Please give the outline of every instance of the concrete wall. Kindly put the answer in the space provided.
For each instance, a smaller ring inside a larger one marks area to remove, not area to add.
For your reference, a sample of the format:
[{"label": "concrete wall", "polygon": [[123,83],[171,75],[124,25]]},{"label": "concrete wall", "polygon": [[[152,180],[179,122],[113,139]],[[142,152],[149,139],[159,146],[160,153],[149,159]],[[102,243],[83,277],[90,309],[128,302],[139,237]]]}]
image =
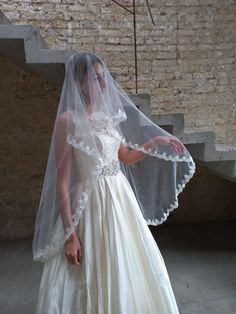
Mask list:
[{"label": "concrete wall", "polygon": [[[151,94],[153,112],[185,112],[186,126],[202,126],[211,127],[216,133],[218,143],[236,144],[236,71],[235,64],[236,42],[236,21],[235,17],[236,7],[236,0],[149,0],[156,25],[152,25],[145,2],[140,0],[137,3],[137,13],[139,92]],[[93,0],[21,0],[1,0],[2,8],[7,17],[16,24],[32,24],[38,26],[44,38],[52,48],[74,48],[79,51],[84,50],[94,51],[101,55],[108,64],[112,71],[118,73],[118,79],[123,87],[130,92],[134,92],[134,74],[132,16],[110,0],[97,1]],[[119,0],[124,3],[129,1]]]}]

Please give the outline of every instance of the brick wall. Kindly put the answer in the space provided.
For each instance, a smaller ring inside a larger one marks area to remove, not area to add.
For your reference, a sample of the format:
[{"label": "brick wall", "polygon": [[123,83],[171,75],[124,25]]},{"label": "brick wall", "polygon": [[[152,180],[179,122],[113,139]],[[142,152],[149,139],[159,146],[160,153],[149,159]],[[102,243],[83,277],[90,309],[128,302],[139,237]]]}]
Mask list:
[{"label": "brick wall", "polygon": [[0,66],[1,70],[0,81],[0,104],[1,102],[0,117],[0,161],[1,159],[0,169],[0,238],[10,238],[26,236],[32,234],[46,167],[51,135],[56,114],[57,106],[59,99],[59,91],[44,83],[40,78],[24,70],[7,59],[0,57]]},{"label": "brick wall", "polygon": [[[151,94],[153,113],[166,112],[181,112],[185,113],[186,126],[211,127],[216,133],[218,143],[236,144],[236,71],[235,64],[236,42],[236,0],[149,0],[156,25],[152,26],[145,0],[138,0],[137,5],[137,13],[139,92]],[[132,16],[111,1],[77,0],[19,0],[1,0],[2,8],[7,17],[16,24],[32,24],[38,26],[42,35],[51,48],[73,48],[79,50],[91,50],[101,55],[108,64],[111,70],[118,73],[119,82],[129,92],[135,92]]]}]

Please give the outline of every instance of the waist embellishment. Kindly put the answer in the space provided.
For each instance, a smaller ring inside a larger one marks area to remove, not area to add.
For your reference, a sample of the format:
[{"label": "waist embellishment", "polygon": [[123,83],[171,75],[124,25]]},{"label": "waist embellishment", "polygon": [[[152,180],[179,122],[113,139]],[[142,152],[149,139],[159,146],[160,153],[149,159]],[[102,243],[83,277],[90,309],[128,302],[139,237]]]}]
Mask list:
[{"label": "waist embellishment", "polygon": [[100,162],[102,163],[96,166],[96,171],[94,171],[94,175],[95,174],[99,176],[112,176],[117,174],[120,170],[120,165],[119,160],[113,160],[110,162]]}]

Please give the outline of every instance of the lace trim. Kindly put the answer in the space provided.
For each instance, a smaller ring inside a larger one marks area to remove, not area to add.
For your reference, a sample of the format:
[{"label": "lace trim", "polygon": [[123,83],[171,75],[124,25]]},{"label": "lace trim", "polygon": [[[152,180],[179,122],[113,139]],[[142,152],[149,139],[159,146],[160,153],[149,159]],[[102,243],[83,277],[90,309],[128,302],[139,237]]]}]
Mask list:
[{"label": "lace trim", "polygon": [[78,201],[78,205],[74,211],[74,213],[72,216],[72,220],[73,220],[71,228],[67,228],[66,227],[65,232],[57,242],[51,245],[47,245],[43,250],[39,249],[34,255],[34,260],[38,261],[45,262],[45,260],[51,257],[56,254],[56,253],[62,249],[65,242],[71,235],[75,230],[82,216],[84,210],[86,206],[88,199],[88,193],[83,192],[82,194],[82,198]]},{"label": "lace trim", "polygon": [[[84,191],[82,194],[82,198],[78,201],[78,205],[75,210],[74,214],[72,216],[74,229],[78,224],[80,219],[81,219],[82,215],[87,203],[88,199],[88,193],[87,195]],[[73,231],[70,233],[71,234]]]},{"label": "lace trim", "polygon": [[114,115],[111,117],[106,116],[101,112],[95,112],[90,116],[89,120],[92,125],[96,130],[100,131],[105,129],[106,130],[114,128],[114,126],[115,126],[121,122],[126,120],[127,118],[126,113],[120,110],[122,109],[119,109],[118,113]]},{"label": "lace trim", "polygon": [[121,109],[119,109],[118,113],[112,117],[112,120],[115,125],[119,124],[121,122],[126,120],[127,118],[127,117],[124,111],[121,111]]},{"label": "lace trim", "polygon": [[93,148],[89,148],[89,146],[85,146],[84,142],[82,141],[78,141],[78,139],[74,136],[72,134],[68,134],[67,136],[67,140],[68,144],[72,145],[73,147],[78,149],[88,154],[89,155],[93,155],[95,153],[95,149]]},{"label": "lace trim", "polygon": [[72,231],[71,232],[69,236],[69,233],[67,237],[63,236],[60,237],[62,238],[55,243],[51,245],[47,245],[44,249],[38,249],[36,254],[35,252],[34,255],[34,260],[37,261],[45,262],[46,260],[47,259],[53,256],[61,250],[63,246],[65,241],[67,240],[74,230]]},{"label": "lace trim", "polygon": [[156,150],[154,151],[150,148],[146,149],[143,147],[137,144],[133,144],[131,141],[127,142],[126,141],[123,137],[121,140],[124,145],[131,148],[132,149],[136,149],[134,150],[140,151],[148,155],[156,157],[167,161],[171,161],[176,162],[174,161],[181,162],[193,162],[191,155],[188,159],[186,156],[181,157],[177,156],[174,156],[168,155],[168,157],[165,151],[163,154],[158,153]]},{"label": "lace trim", "polygon": [[[164,160],[168,161],[187,162],[193,162],[192,157],[187,158],[186,156],[181,157],[177,156],[167,155],[166,152],[161,154],[156,150],[153,151],[150,147],[148,150],[136,143],[134,145],[131,141],[127,142],[125,138],[121,136],[118,132],[114,127],[114,126],[127,119],[125,112],[120,109],[115,113],[112,118],[104,115],[104,113],[100,112],[93,112],[89,119],[91,124],[96,131],[101,131],[110,135],[116,138],[122,142],[126,146],[151,156],[157,157]],[[67,142],[73,146],[90,155],[92,155],[95,153],[95,149],[87,147],[81,140],[80,143],[76,137],[70,134],[67,137]],[[74,123],[78,122],[75,117],[75,116],[71,110],[69,110],[72,115]]]},{"label": "lace trim", "polygon": [[[153,151],[151,148],[146,149],[138,144],[137,143],[133,144],[131,141],[127,142],[124,137],[122,137],[114,127],[118,123],[127,119],[126,114],[119,109],[118,113],[112,117],[113,119],[103,115],[102,113],[98,112],[93,113],[90,118],[90,121],[94,129],[110,135],[116,138],[120,141],[126,146],[138,151],[140,151],[148,155],[156,157],[167,161],[180,162],[193,162],[192,157],[187,158],[186,156],[181,157],[177,156],[167,155],[166,152],[161,154],[156,150]],[[70,134],[67,137],[67,142],[74,147],[82,151],[87,153],[88,155],[92,155],[95,153],[95,149],[85,145],[83,141],[80,141],[74,136]]]},{"label": "lace trim", "polygon": [[[155,226],[160,225],[165,221],[166,221],[169,215],[172,211],[178,207],[178,197],[173,205],[172,203],[168,209],[167,210],[165,214],[164,212],[164,217],[161,219],[160,220],[156,219],[150,220],[152,219],[147,219],[145,218],[147,225],[151,225]],[[195,172],[196,168],[194,161],[191,167],[191,165],[190,164],[189,169],[190,169],[189,174],[184,176],[185,179],[182,180],[181,184],[178,184],[178,189],[176,189],[176,198],[182,192],[186,185],[190,180],[193,176]]]},{"label": "lace trim", "polygon": [[[125,121],[127,118],[126,113],[120,109],[119,109],[117,113],[112,115],[111,117],[105,116],[103,112],[93,112],[89,118],[90,122],[99,122],[106,126],[107,126],[107,121],[116,125],[123,121]],[[71,114],[73,122],[76,124],[78,121],[76,117],[76,114],[72,110],[68,110]]]},{"label": "lace trim", "polygon": [[177,156],[174,156],[168,155],[168,157],[165,151],[163,154],[158,153],[157,150],[152,151],[154,150],[150,149],[152,148],[146,149],[138,144],[133,144],[131,141],[127,142],[125,138],[120,135],[116,129],[113,128],[109,129],[107,128],[102,130],[104,134],[105,133],[106,133],[114,137],[120,141],[126,146],[138,151],[140,151],[148,155],[156,157],[167,161],[180,162],[189,162],[193,163],[193,160],[191,156],[188,158],[185,156],[181,157]]}]

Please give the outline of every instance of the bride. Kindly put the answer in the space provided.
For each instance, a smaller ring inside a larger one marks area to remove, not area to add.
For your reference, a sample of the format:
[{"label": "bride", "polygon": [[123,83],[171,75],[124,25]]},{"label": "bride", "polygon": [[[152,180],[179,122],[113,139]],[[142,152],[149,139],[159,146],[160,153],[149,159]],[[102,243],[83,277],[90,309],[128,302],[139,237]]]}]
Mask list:
[{"label": "bride", "polygon": [[177,197],[194,173],[195,165],[189,153],[180,141],[157,126],[139,111],[127,95],[112,77],[105,64],[97,55],[87,52],[72,55],[68,63],[52,137],[42,193],[36,220],[33,247],[34,260],[45,262],[43,270],[35,313],[46,314],[172,314],[179,313],[164,261],[147,225],[157,225],[166,220],[170,212],[179,205]]}]

